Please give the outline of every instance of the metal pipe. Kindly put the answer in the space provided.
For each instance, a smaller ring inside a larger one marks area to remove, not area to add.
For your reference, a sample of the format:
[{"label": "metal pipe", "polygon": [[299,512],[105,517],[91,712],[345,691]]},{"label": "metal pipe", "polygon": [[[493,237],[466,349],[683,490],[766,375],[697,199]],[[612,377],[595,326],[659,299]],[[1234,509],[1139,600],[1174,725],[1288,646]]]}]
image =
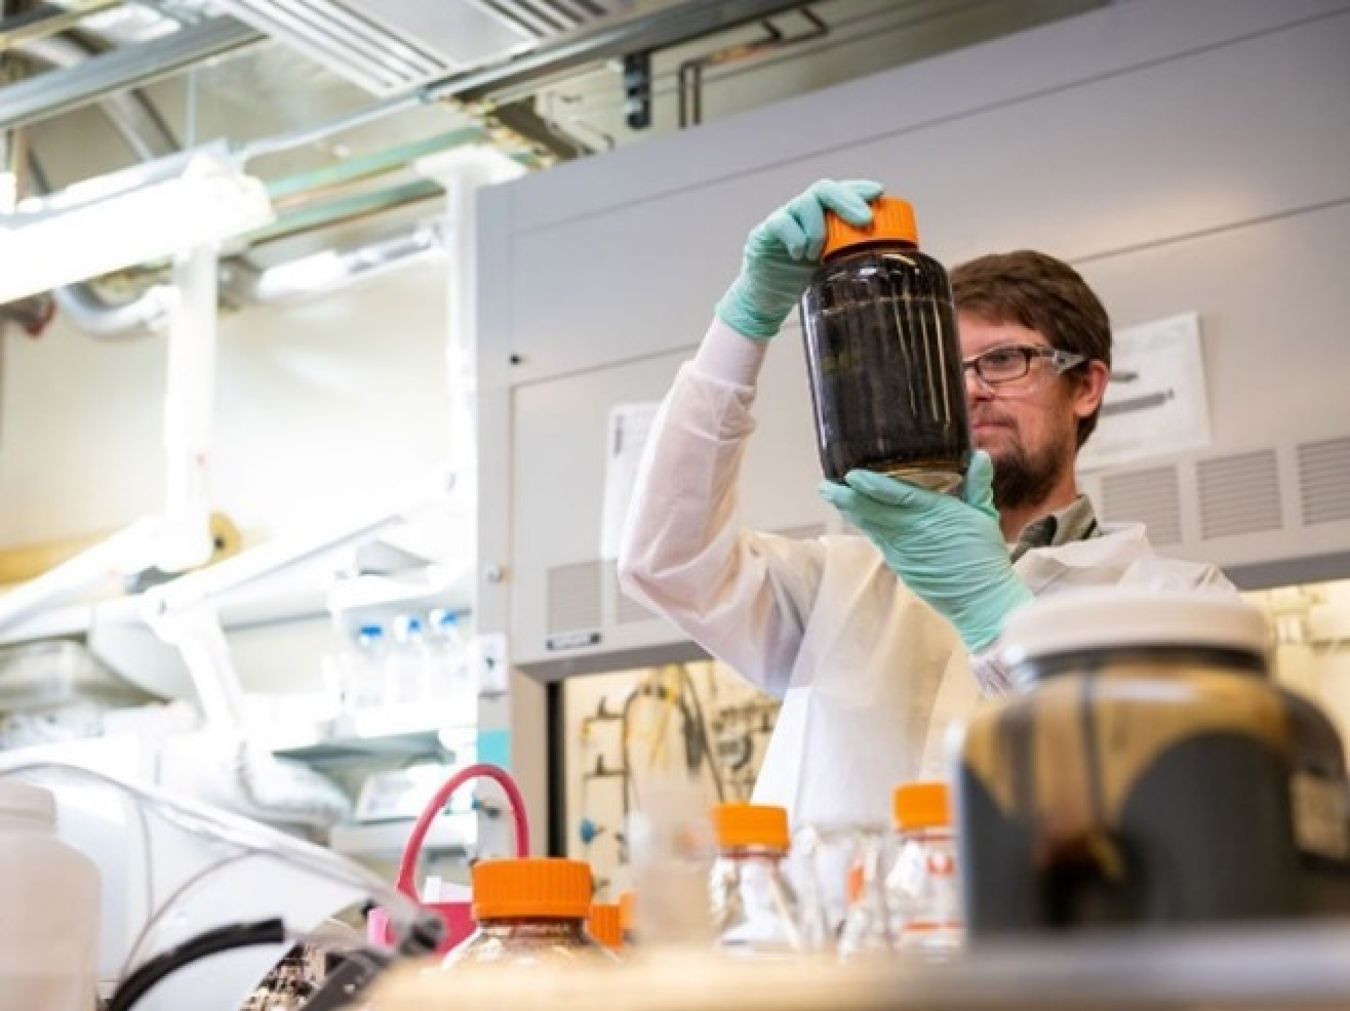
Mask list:
[{"label": "metal pipe", "polygon": [[26,125],[81,107],[112,92],[153,82],[213,57],[254,45],[265,40],[265,35],[232,18],[217,17],[158,39],[126,46],[100,54],[58,75],[55,81],[40,75],[0,88],[0,129]]},{"label": "metal pipe", "polygon": [[225,269],[225,291],[228,298],[245,304],[264,305],[293,301],[330,291],[442,253],[444,249],[440,229],[433,225],[419,224],[411,229],[361,246],[342,250],[327,250],[259,270],[242,260]]},{"label": "metal pipe", "polygon": [[318,141],[337,133],[356,128],[394,113],[415,108],[422,104],[423,100],[418,94],[410,94],[381,101],[350,114],[310,127],[245,143],[237,148],[238,164],[242,165],[255,158],[270,154],[286,151]]},{"label": "metal pipe", "polygon": [[[136,157],[142,160],[150,160],[178,151],[181,146],[159,113],[138,90],[111,92],[99,99],[98,106]],[[23,42],[17,48],[23,55],[63,69],[82,64],[95,56],[94,52],[70,38],[42,38]],[[41,80],[39,75],[32,80]]]},{"label": "metal pipe", "polygon": [[423,86],[419,93],[428,101],[453,98],[465,101],[482,100],[528,81],[635,51],[662,49],[806,5],[809,0],[689,0],[660,11],[631,17],[600,29],[578,33],[498,65],[457,75]]},{"label": "metal pipe", "polygon": [[126,336],[141,336],[163,323],[173,304],[173,290],[171,286],[158,284],[151,287],[132,301],[120,304],[106,302],[89,285],[81,283],[54,289],[53,296],[58,308],[73,325],[82,332],[93,337],[106,338]]},{"label": "metal pipe", "polygon": [[808,8],[803,7],[799,13],[811,24],[811,29],[786,36],[772,22],[766,21],[761,24],[767,34],[764,38],[731,45],[683,62],[678,67],[678,94],[679,125],[682,129],[702,122],[702,93],[704,69],[747,59],[795,44],[823,38],[829,34],[829,26]]},{"label": "metal pipe", "polygon": [[68,30],[93,13],[121,4],[124,0],[79,0],[65,8],[42,7],[11,19],[7,22],[11,27],[0,32],[0,53]]}]

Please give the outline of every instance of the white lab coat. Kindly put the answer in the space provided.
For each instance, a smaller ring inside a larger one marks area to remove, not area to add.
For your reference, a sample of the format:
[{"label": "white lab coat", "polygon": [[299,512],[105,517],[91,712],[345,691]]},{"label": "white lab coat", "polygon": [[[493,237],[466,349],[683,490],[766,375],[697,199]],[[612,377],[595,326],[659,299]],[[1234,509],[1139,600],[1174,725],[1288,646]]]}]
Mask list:
[{"label": "white lab coat", "polygon": [[[763,346],[714,321],[694,361],[684,364],[657,417],[646,448],[620,551],[619,575],[623,591],[669,619],[701,646],[783,703],[755,789],[755,802],[785,805],[795,825],[852,822],[889,823],[893,786],[912,778],[946,775],[946,729],[978,708],[982,694],[976,672],[989,669],[985,658],[970,658],[951,625],[901,583],[869,540],[858,535],[830,535],[804,541],[747,529],[736,518],[738,465],[754,424],[750,411]],[[1115,584],[1172,589],[1199,587],[1233,591],[1216,568],[1155,556],[1141,525],[1103,525],[1099,538],[1028,551],[1015,565],[1020,578],[1039,596],[1085,585]]]}]

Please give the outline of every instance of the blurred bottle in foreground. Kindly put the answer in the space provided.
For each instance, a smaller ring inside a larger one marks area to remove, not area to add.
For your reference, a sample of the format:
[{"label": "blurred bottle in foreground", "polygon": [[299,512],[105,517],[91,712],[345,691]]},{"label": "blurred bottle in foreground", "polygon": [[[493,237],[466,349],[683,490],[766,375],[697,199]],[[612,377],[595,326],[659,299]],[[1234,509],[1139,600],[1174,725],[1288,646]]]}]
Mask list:
[{"label": "blurred bottle in foreground", "polygon": [[714,936],[708,911],[708,879],[717,844],[701,786],[681,775],[660,775],[644,783],[639,804],[628,816],[626,825],[634,891],[638,897],[633,906],[632,941],[648,954],[674,948],[705,951],[712,946]]},{"label": "blurred bottle in foreground", "polygon": [[796,896],[788,880],[785,866],[791,844],[787,812],[783,807],[725,802],[713,808],[713,822],[717,833],[718,853],[709,878],[710,911],[718,950],[740,956],[785,956],[803,950]]},{"label": "blurred bottle in foreground", "polygon": [[949,789],[943,781],[920,781],[899,785],[892,796],[897,839],[894,861],[885,878],[885,898],[891,916],[890,930],[896,949],[941,957],[962,948],[964,941],[964,928]]},{"label": "blurred bottle in foreground", "polygon": [[889,864],[888,858],[893,849],[888,843],[888,833],[879,826],[854,828],[851,833],[851,857],[845,873],[846,910],[838,938],[837,953],[841,960],[887,954],[896,947],[896,939],[892,932],[892,920],[886,890],[886,874]]},{"label": "blurred bottle in foreground", "polygon": [[482,860],[472,866],[473,914],[478,929],[445,957],[445,967],[484,965],[520,966],[586,960],[597,962],[618,960],[592,936],[587,929],[592,887],[590,868],[585,862],[560,858],[526,857]]}]

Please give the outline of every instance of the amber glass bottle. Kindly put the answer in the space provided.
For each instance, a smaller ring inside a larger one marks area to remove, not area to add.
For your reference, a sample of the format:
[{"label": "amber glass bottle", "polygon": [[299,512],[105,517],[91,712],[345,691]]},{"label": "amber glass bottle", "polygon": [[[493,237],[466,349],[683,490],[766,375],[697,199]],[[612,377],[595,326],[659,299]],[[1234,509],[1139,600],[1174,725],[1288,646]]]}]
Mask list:
[{"label": "amber glass bottle", "polygon": [[919,251],[913,213],[908,201],[882,196],[873,203],[874,219],[868,229],[855,228],[831,213],[826,214],[827,235],[821,265],[800,303],[819,454],[826,478],[840,483],[849,469],[873,469],[938,491],[958,489],[971,453],[966,396],[950,283],[941,263]]}]

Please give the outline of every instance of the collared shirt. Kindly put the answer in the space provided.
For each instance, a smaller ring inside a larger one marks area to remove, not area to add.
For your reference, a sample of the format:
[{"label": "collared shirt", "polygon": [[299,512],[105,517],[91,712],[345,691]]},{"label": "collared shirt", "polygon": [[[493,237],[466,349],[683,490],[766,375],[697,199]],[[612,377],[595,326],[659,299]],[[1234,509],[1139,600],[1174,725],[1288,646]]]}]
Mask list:
[{"label": "collared shirt", "polygon": [[1099,527],[1091,502],[1086,495],[1080,494],[1070,505],[1030,523],[1022,531],[1010,557],[1014,563],[1030,549],[1063,545],[1099,535]]}]

